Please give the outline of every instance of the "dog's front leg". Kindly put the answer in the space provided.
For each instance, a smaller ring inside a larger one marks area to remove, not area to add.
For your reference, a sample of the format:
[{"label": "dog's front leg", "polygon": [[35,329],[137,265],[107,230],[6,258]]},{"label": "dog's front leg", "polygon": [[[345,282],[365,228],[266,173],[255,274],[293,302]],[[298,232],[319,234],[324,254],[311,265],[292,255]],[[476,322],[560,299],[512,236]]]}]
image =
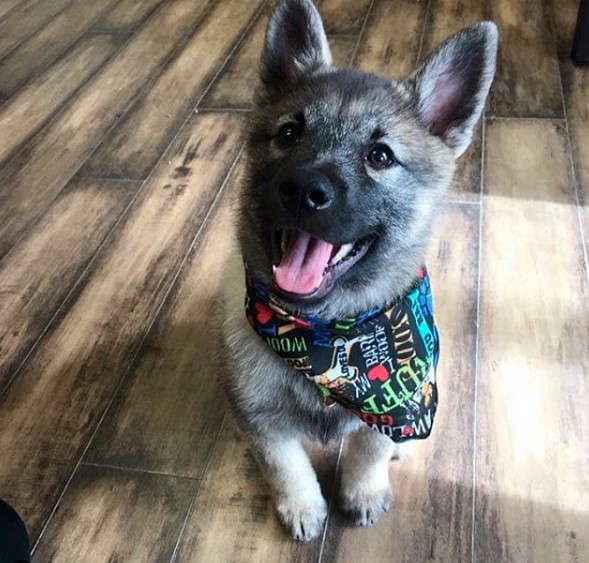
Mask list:
[{"label": "dog's front leg", "polygon": [[385,436],[367,427],[363,427],[350,436],[347,448],[342,461],[342,477],[339,501],[341,510],[358,525],[371,525],[377,522],[389,508],[392,502],[393,496],[389,480],[389,459],[396,457],[404,457],[406,448],[395,443]]},{"label": "dog's front leg", "polygon": [[300,441],[295,438],[287,438],[283,436],[267,436],[262,442],[258,441],[255,448],[259,461],[276,496],[278,513],[281,520],[295,539],[309,541],[317,537],[322,530],[327,513],[327,505],[322,495],[316,475],[309,458]]}]

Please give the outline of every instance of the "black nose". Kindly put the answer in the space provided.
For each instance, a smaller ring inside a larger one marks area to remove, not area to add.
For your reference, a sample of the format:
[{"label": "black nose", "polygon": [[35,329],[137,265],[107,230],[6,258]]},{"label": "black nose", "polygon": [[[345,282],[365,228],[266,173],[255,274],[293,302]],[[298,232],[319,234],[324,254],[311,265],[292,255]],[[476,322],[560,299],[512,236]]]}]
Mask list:
[{"label": "black nose", "polygon": [[330,181],[318,171],[299,169],[288,176],[281,184],[279,188],[281,201],[287,210],[297,214],[302,211],[321,211],[330,207],[334,199],[334,190]]}]

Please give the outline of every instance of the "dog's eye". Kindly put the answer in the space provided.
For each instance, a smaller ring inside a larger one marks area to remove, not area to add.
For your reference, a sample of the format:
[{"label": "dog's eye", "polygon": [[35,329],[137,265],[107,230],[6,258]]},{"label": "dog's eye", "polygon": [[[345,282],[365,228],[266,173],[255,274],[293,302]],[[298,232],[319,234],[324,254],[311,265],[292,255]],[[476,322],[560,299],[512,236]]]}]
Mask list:
[{"label": "dog's eye", "polygon": [[392,151],[387,145],[380,143],[371,148],[366,158],[372,168],[380,170],[391,166],[396,162]]},{"label": "dog's eye", "polygon": [[281,126],[277,134],[277,139],[279,143],[283,148],[287,148],[295,144],[298,140],[300,136],[301,132],[301,127],[299,123],[293,122],[287,122]]}]

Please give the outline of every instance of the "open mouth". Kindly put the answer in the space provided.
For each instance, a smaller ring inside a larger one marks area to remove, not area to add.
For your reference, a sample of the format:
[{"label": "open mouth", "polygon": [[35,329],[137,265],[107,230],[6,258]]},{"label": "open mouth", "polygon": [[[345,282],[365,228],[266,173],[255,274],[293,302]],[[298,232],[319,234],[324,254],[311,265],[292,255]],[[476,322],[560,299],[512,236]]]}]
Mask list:
[{"label": "open mouth", "polygon": [[353,242],[339,245],[317,238],[308,233],[302,231],[289,229],[281,229],[276,233],[277,259],[273,267],[273,278],[276,289],[285,294],[299,298],[321,297],[327,293],[335,280],[347,271],[365,255],[374,240],[374,236],[368,236]]}]

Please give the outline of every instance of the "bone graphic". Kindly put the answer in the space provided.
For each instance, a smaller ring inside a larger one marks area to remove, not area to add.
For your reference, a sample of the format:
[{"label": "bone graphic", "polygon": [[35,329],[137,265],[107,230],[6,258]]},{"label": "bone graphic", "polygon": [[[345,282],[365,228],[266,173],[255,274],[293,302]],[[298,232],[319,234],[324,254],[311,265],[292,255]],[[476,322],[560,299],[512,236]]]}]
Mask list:
[{"label": "bone graphic", "polygon": [[361,335],[350,340],[340,337],[333,341],[334,349],[330,368],[326,371],[314,377],[317,382],[326,386],[331,386],[352,382],[358,377],[359,370],[355,366],[350,366],[348,360],[354,345],[363,341],[373,339],[372,335]]},{"label": "bone graphic", "polygon": [[278,328],[278,335],[283,335],[297,328],[297,326],[293,323],[291,323],[287,325],[283,325]]}]

